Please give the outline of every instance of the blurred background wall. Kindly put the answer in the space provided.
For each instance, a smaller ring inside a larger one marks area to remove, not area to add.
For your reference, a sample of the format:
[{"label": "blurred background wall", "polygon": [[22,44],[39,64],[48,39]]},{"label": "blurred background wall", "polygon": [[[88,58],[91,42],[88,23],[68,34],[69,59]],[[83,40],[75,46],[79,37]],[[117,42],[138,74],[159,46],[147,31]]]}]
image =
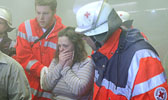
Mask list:
[{"label": "blurred background wall", "polygon": [[[140,29],[141,32],[144,32],[147,37],[148,37],[149,41],[159,53],[162,63],[167,72],[167,77],[168,75],[168,25],[168,0],[108,0],[108,1],[117,11],[120,10],[129,12],[134,20],[133,26],[136,28]],[[13,17],[13,26],[18,27],[20,23],[26,20],[27,19],[34,18],[35,16],[34,0],[0,0],[0,6],[4,6],[8,8],[9,8],[12,13]],[[57,11],[56,13],[62,18],[62,22],[67,26],[76,26],[75,14],[76,12],[79,8],[80,7],[85,4],[94,1],[98,1],[96,0],[57,0],[58,4]],[[9,34],[9,36],[13,39],[17,38],[16,37],[16,29]],[[90,54],[91,49],[86,45],[88,51]]]}]

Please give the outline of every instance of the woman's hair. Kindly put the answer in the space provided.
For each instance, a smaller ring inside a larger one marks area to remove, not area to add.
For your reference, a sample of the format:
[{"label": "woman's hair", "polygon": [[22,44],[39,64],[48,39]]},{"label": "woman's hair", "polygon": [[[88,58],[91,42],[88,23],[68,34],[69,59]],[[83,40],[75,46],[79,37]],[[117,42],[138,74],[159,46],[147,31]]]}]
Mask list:
[{"label": "woman's hair", "polygon": [[[85,44],[82,38],[83,36],[84,35],[75,32],[75,28],[73,27],[68,27],[62,30],[58,33],[58,38],[64,36],[68,37],[68,38],[72,43],[74,46],[74,55],[73,64],[76,62],[80,62],[86,59],[88,55],[87,54],[85,47]],[[59,49],[58,46],[56,52],[55,57],[58,62],[59,58]]]},{"label": "woman's hair", "polygon": [[49,6],[51,10],[55,13],[57,5],[57,1],[55,0],[35,0],[35,6]]}]

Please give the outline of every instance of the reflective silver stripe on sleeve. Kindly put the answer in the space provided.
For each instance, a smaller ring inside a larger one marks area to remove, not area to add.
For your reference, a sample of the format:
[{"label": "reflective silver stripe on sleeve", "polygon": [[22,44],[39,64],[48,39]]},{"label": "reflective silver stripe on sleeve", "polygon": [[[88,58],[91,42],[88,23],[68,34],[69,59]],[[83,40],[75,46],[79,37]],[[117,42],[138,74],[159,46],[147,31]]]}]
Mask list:
[{"label": "reflective silver stripe on sleeve", "polygon": [[26,34],[22,33],[23,32],[18,32],[18,36],[19,36],[24,39],[26,39]]},{"label": "reflective silver stripe on sleeve", "polygon": [[35,38],[34,36],[28,37],[28,38],[27,40],[26,34],[22,33],[23,32],[19,32],[18,35],[19,36],[24,39],[25,39],[29,42],[33,42],[37,39],[38,39],[37,35]]},{"label": "reflective silver stripe on sleeve", "polygon": [[34,42],[37,38],[38,39],[37,35],[36,37],[34,36],[30,36],[32,37],[28,37],[28,41],[30,42]]},{"label": "reflective silver stripe on sleeve", "polygon": [[146,49],[141,49],[143,50],[136,51],[135,55],[134,55],[132,60],[130,66],[128,74],[128,79],[127,84],[130,85],[131,88],[133,88],[133,85],[137,74],[139,69],[140,61],[143,57],[144,58],[150,57],[155,58],[160,61],[160,59],[153,51]]},{"label": "reflective silver stripe on sleeve", "polygon": [[102,86],[105,86],[105,88],[111,90],[114,94],[121,95],[125,96],[128,100],[130,100],[131,92],[131,90],[129,86],[127,84],[125,88],[117,87],[116,89],[116,85],[110,81],[106,80],[108,79],[103,79],[102,84]]},{"label": "reflective silver stripe on sleeve", "polygon": [[51,93],[45,92],[41,92],[36,90],[32,88],[31,87],[31,91],[34,96],[47,98],[51,99],[52,95]]},{"label": "reflective silver stripe on sleeve", "polygon": [[38,61],[36,60],[33,60],[29,61],[29,62],[26,67],[26,70],[29,71],[30,71],[31,68],[33,64],[34,64]]},{"label": "reflective silver stripe on sleeve", "polygon": [[[103,86],[107,87],[105,88],[110,90],[115,94],[119,95],[123,95],[129,100],[130,100],[133,95],[136,95],[140,93],[138,92],[139,93],[134,93],[132,96],[132,91],[136,76],[138,72],[139,68],[140,60],[143,58],[149,57],[156,58],[159,62],[160,60],[160,58],[152,51],[147,49],[144,49],[140,50],[135,52],[137,53],[135,53],[131,62],[130,67],[128,71],[128,78],[127,83],[125,87],[126,88],[117,87],[117,88],[116,90],[116,85],[110,81],[109,81],[105,79],[104,78],[102,82],[102,86]],[[157,79],[159,80],[156,80],[161,82],[157,84],[159,84],[164,82],[164,79],[162,78],[161,81],[158,77]],[[134,91],[139,91],[138,88],[142,88],[141,86],[143,85],[137,85],[137,90],[133,91],[136,92]],[[146,84],[151,82],[146,82],[148,83],[141,83],[145,85],[143,86],[149,86]],[[161,78],[162,76],[162,75],[161,75],[161,76],[156,76]],[[152,84],[156,86],[153,82]],[[152,80],[156,79],[154,78],[155,79],[150,79]]]},{"label": "reflective silver stripe on sleeve", "polygon": [[160,74],[142,83],[136,85],[134,89],[132,97],[133,96],[134,96],[142,94],[147,92],[160,85],[166,82],[165,72],[164,74],[164,72]]},{"label": "reflective silver stripe on sleeve", "polygon": [[33,36],[32,35],[32,32],[30,22],[28,19],[26,22],[25,20],[25,26],[28,38],[29,37]]},{"label": "reflective silver stripe on sleeve", "polygon": [[[155,58],[159,61],[160,61],[160,58],[151,50],[147,49],[144,49],[136,51],[136,53],[135,53],[131,62],[130,67],[128,73],[128,78],[127,85],[132,89],[133,89],[134,83],[139,69],[140,61],[143,57],[144,58],[150,57]],[[129,97],[128,99],[130,99]],[[133,94],[132,95],[133,97]]]},{"label": "reflective silver stripe on sleeve", "polygon": [[48,47],[52,48],[56,50],[56,46],[57,46],[55,43],[46,41],[44,45],[44,47]]},{"label": "reflective silver stripe on sleeve", "polygon": [[37,36],[33,36],[32,33],[31,24],[30,26],[30,21],[28,20],[26,21],[25,22],[25,26],[28,39],[29,42],[33,42],[37,39],[39,38]]}]

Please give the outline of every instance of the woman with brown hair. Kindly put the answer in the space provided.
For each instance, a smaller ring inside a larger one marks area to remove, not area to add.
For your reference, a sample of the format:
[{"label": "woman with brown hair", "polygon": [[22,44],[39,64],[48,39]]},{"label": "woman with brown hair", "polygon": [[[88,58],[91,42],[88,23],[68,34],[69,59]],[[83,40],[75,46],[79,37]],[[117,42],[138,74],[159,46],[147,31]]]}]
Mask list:
[{"label": "woman with brown hair", "polygon": [[87,51],[86,53],[84,42],[82,39],[82,35],[78,34],[75,32],[75,28],[71,27],[68,27],[59,32],[58,37],[58,44],[56,53],[55,57],[48,68],[46,67],[42,69],[41,74],[41,86],[43,89],[48,91],[52,91],[54,100],[87,100],[91,99],[91,95],[94,77],[94,67],[91,58],[88,58]]}]

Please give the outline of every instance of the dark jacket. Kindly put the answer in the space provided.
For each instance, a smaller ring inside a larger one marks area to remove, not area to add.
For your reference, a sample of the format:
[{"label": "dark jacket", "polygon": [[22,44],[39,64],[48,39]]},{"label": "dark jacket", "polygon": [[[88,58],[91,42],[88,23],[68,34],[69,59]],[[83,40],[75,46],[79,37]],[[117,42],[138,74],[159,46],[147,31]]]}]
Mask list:
[{"label": "dark jacket", "polygon": [[1,51],[6,54],[10,56],[13,56],[11,55],[16,54],[16,50],[15,49],[10,47],[12,41],[8,36],[7,34],[6,34],[3,39],[0,43],[0,51]]},{"label": "dark jacket", "polygon": [[[131,100],[129,99],[136,100],[154,100],[154,99],[159,97],[161,92],[163,98],[167,98],[168,85],[167,85],[164,71],[163,66],[162,66],[158,55],[154,48],[147,42],[144,39],[139,30],[135,29],[129,29],[128,31],[118,30],[114,33],[115,35],[111,37],[99,50],[92,55],[92,57],[94,61],[96,66],[95,69],[95,78],[94,91],[93,100]],[[115,51],[113,48],[115,48],[116,47]]]}]

